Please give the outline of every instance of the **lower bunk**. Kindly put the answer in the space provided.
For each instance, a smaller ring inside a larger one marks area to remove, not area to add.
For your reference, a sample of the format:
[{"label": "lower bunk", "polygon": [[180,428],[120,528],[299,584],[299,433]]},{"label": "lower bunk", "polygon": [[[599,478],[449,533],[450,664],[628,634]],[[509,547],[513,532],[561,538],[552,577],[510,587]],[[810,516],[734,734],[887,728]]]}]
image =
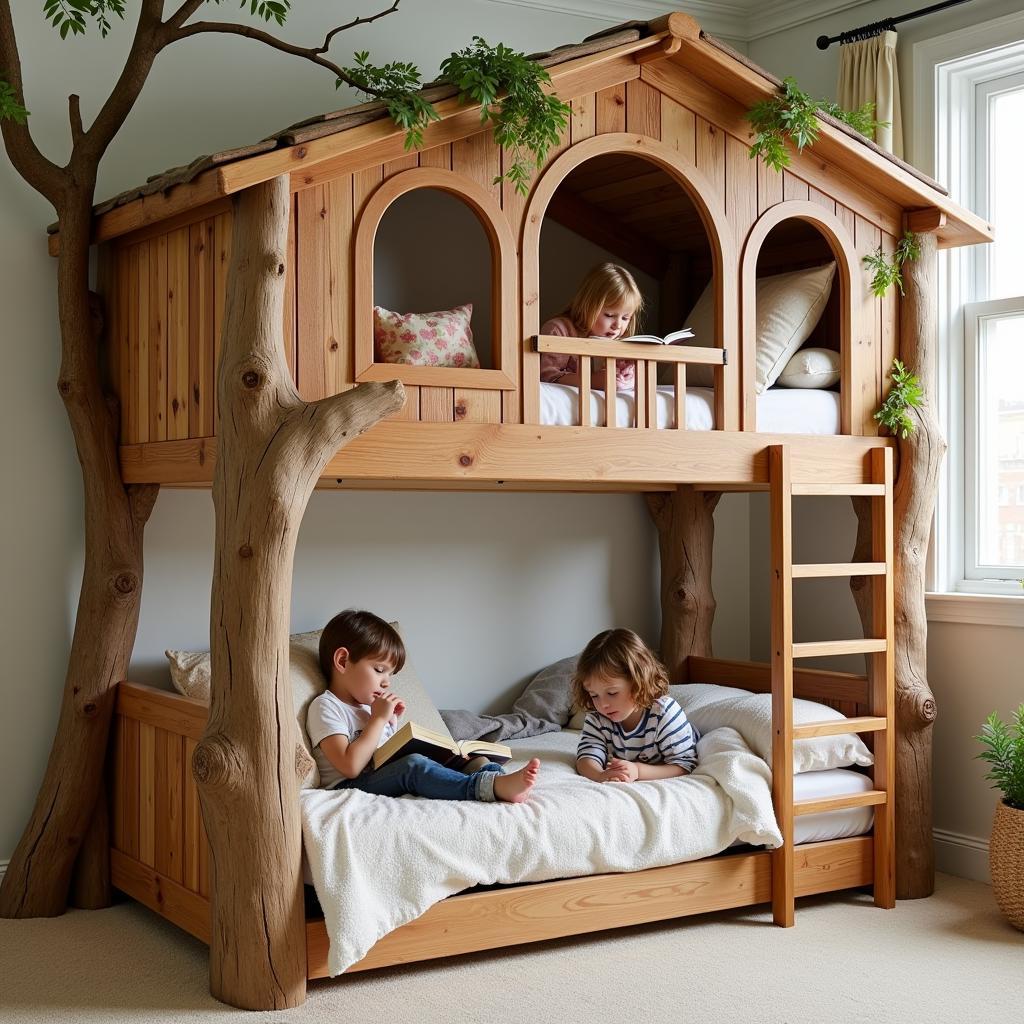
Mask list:
[{"label": "lower bunk", "polygon": [[[769,902],[772,898],[772,851],[742,845],[711,857],[633,871],[608,873],[471,890],[447,897],[376,941],[347,971],[365,970]],[[191,755],[206,726],[207,705],[179,695],[126,683],[119,687],[111,763],[112,878],[115,886],[202,940],[209,942],[211,881],[208,848],[190,768]],[[796,897],[870,885],[874,877],[875,852],[872,835],[838,834],[844,837],[804,843],[794,850],[793,884]],[[331,975],[329,932],[323,916],[311,907],[306,924],[307,977],[318,978]],[[871,826],[869,818],[843,826],[847,833]],[[848,806],[859,806],[856,793]]]}]

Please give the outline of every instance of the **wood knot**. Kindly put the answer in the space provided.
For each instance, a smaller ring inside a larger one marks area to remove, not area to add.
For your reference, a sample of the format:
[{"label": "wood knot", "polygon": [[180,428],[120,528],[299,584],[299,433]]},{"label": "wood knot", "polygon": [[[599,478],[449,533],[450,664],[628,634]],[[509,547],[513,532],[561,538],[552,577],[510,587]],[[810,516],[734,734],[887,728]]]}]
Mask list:
[{"label": "wood knot", "polygon": [[469,467],[472,463],[472,457],[467,454],[462,454],[459,458],[459,464],[464,467]]},{"label": "wood knot", "polygon": [[216,786],[233,785],[241,781],[244,776],[242,761],[237,750],[231,742],[219,735],[202,739],[194,751],[192,759],[192,772],[197,783],[211,787]]},{"label": "wood knot", "polygon": [[89,701],[82,706],[82,712],[85,716],[90,717],[95,715],[98,709],[97,703]]},{"label": "wood knot", "polygon": [[933,697],[930,696],[920,701],[918,710],[918,714],[921,721],[925,723],[933,723],[937,717],[937,706]]},{"label": "wood knot", "polygon": [[57,383],[58,390],[62,397],[68,397],[72,392],[72,385],[70,381],[66,379],[62,379]]},{"label": "wood knot", "polygon": [[252,557],[253,553],[252,547],[246,543],[239,548],[238,554],[243,559],[248,559]]},{"label": "wood knot", "polygon": [[338,350],[339,344],[335,338],[330,339],[329,349],[333,352]]},{"label": "wood knot", "polygon": [[128,572],[124,572],[117,575],[114,580],[114,586],[117,591],[122,594],[130,594],[136,590],[138,585],[138,578],[132,573]]},{"label": "wood knot", "polygon": [[295,151],[295,155],[297,159],[304,159],[307,154],[307,150],[304,146],[299,148]]},{"label": "wood knot", "polygon": [[254,370],[249,370],[244,372],[241,379],[244,387],[251,390],[257,388],[261,383],[262,379],[260,374]]},{"label": "wood knot", "polygon": [[460,419],[465,417],[467,413],[467,406],[461,402],[454,407],[454,414],[456,419]]},{"label": "wood knot", "polygon": [[277,272],[278,276],[282,276],[285,272],[286,268],[285,264],[283,262],[278,264],[277,268]]}]

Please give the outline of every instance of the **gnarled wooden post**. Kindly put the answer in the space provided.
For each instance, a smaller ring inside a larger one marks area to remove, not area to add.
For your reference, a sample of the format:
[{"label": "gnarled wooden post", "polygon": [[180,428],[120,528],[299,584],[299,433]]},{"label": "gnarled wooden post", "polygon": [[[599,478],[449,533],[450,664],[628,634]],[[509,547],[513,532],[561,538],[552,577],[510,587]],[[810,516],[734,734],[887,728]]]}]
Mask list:
[{"label": "gnarled wooden post", "polygon": [[681,679],[687,655],[711,656],[712,651],[712,629],[716,604],[711,581],[714,528],[713,513],[721,496],[720,492],[699,492],[687,484],[670,493],[654,492],[646,495],[649,510],[658,530],[661,567],[661,602],[662,608],[661,657],[673,682]]},{"label": "gnarled wooden post", "polygon": [[[906,439],[897,439],[897,471],[894,490],[895,674],[897,727],[895,780],[896,790],[896,894],[899,899],[925,898],[934,891],[934,853],[932,829],[932,725],[936,717],[936,705],[927,681],[927,623],[925,603],[926,560],[941,463],[946,448],[935,410],[937,363],[936,277],[936,237],[932,233],[919,235],[921,250],[919,260],[902,265],[905,293],[901,305],[900,360],[921,379],[926,404],[909,412],[916,426]],[[856,498],[852,500],[859,519],[855,560],[870,560],[870,501]],[[850,581],[864,628],[870,629],[870,590],[862,576]]]},{"label": "gnarled wooden post", "polygon": [[282,332],[289,188],[287,176],[244,191],[236,201],[232,252],[218,380],[217,453],[213,492],[216,522],[216,546],[211,609],[212,688],[210,722],[192,760],[212,855],[211,993],[219,999],[246,1009],[280,1009],[301,1004],[305,997],[306,965],[304,913],[300,861],[301,837],[288,642],[293,553],[305,505],[327,461],[341,447],[404,403],[401,383],[369,384],[311,404],[299,399],[285,362]]}]

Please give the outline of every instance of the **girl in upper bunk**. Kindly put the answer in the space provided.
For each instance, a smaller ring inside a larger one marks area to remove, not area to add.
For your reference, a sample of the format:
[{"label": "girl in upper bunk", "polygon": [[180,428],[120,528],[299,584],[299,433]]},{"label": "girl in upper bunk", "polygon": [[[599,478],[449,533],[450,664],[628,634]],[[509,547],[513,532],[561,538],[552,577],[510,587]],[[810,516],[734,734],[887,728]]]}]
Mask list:
[{"label": "girl in upper bunk", "polygon": [[524,768],[506,775],[500,766],[488,761],[479,766],[471,761],[466,773],[454,770],[417,753],[398,758],[374,769],[371,761],[377,748],[393,735],[405,704],[390,689],[391,675],[399,673],[405,661],[405,645],[396,630],[386,621],[367,611],[347,610],[333,617],[322,632],[319,647],[320,665],[329,688],[312,701],[307,712],[307,730],[324,789],[356,789],[373,794],[395,797],[411,794],[431,799],[525,802],[537,778],[540,762],[534,757]]},{"label": "girl in upper bunk", "polygon": [[[643,298],[634,278],[625,268],[609,262],[596,266],[585,276],[565,313],[545,322],[540,328],[540,334],[566,337],[614,340],[636,333],[638,319],[642,311]],[[578,387],[580,382],[577,356],[543,353],[540,362],[540,379],[545,382],[554,382]],[[630,390],[634,389],[635,363],[621,358],[616,364],[616,390]],[[603,360],[591,379],[592,386],[602,391],[606,386]]]},{"label": "girl in upper bunk", "polygon": [[700,736],[676,701],[669,696],[667,670],[636,633],[622,628],[603,631],[590,641],[579,658],[572,686],[575,705],[587,711],[577,751],[576,769],[580,775],[597,782],[631,782],[670,778],[689,774],[697,765],[696,744]]}]

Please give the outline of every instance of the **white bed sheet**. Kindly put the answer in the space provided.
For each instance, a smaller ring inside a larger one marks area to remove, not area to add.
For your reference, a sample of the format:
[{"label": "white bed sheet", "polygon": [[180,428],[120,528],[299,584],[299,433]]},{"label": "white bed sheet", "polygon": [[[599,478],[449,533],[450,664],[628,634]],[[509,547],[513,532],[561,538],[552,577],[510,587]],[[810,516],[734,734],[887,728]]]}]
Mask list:
[{"label": "white bed sheet", "polygon": [[[828,435],[840,434],[840,393],[828,390],[771,388],[757,397],[757,428],[759,432]],[[579,389],[555,383],[541,383],[540,410],[542,425],[578,426]],[[714,429],[714,392],[709,388],[687,388],[686,414],[686,430],[708,431]],[[675,423],[674,387],[658,387],[658,428],[673,427]],[[616,397],[617,423],[632,424],[635,411],[635,397],[632,391],[618,392]],[[605,398],[603,392],[591,391],[591,422],[595,425],[605,424]]]}]

